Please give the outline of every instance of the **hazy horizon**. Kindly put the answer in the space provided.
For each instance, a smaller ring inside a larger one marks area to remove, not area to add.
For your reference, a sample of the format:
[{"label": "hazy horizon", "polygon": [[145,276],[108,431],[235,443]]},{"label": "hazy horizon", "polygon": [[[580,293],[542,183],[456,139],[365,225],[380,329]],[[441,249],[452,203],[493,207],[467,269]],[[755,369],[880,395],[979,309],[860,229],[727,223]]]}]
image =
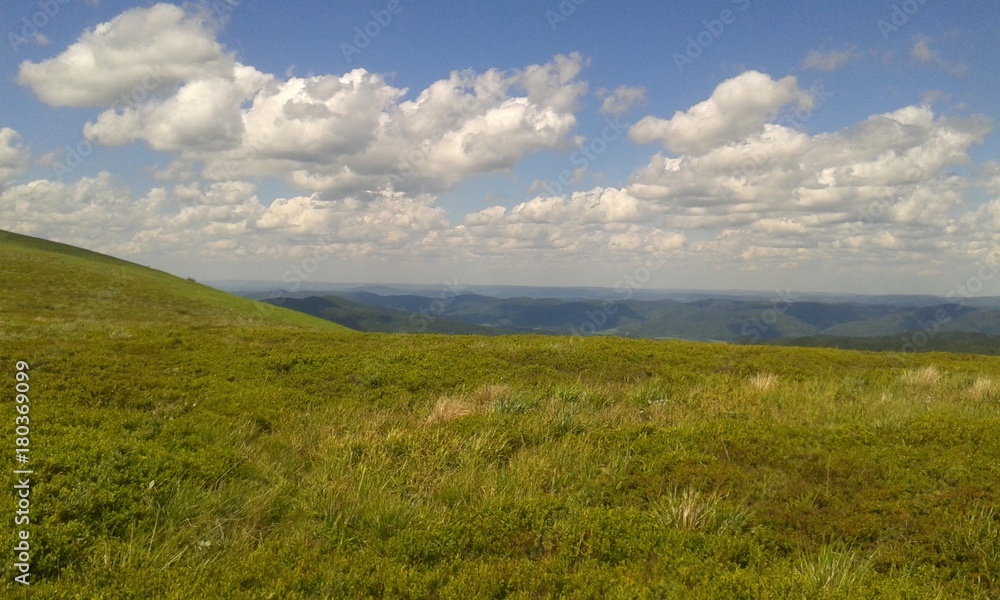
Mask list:
[{"label": "hazy horizon", "polygon": [[[198,282],[231,293],[285,292],[298,295],[316,292],[365,291],[382,288],[386,291],[396,291],[418,295],[431,294],[427,297],[450,296],[463,293],[512,297],[507,294],[499,294],[505,290],[513,291],[535,290],[526,297],[539,298],[560,298],[577,297],[573,292],[597,292],[597,296],[584,294],[578,297],[602,299],[663,298],[685,296],[710,298],[743,297],[755,299],[778,299],[791,302],[828,298],[834,301],[839,298],[913,298],[950,300],[945,296],[938,296],[931,294],[869,294],[789,289],[770,290],[764,289],[714,289],[630,287],[626,285],[617,288],[609,286],[565,286],[486,284],[467,283],[458,280],[426,283],[322,281],[309,282],[296,286],[290,286],[278,280],[207,280]],[[957,303],[968,301],[1000,300],[1000,295],[971,295],[952,299]]]}]

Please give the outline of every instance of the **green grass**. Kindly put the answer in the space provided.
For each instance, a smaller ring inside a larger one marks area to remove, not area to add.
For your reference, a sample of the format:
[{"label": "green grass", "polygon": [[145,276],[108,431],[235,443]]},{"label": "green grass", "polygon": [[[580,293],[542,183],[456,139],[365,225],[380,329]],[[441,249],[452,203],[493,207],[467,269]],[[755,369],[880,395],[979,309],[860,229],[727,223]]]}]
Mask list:
[{"label": "green grass", "polygon": [[5,337],[22,335],[28,338],[75,335],[103,329],[111,336],[125,339],[139,329],[176,325],[206,328],[217,327],[305,327],[344,332],[343,327],[300,313],[241,298],[158,271],[81,249],[7,232],[0,230],[0,272],[3,276],[0,288],[0,326]]},{"label": "green grass", "polygon": [[821,347],[868,351],[908,351],[964,353],[988,355],[1000,355],[1000,336],[975,333],[935,332],[933,336],[927,336],[922,331],[908,334],[885,337],[846,337],[818,336],[799,338],[786,338],[763,341],[762,343],[784,346],[809,347]]},{"label": "green grass", "polygon": [[[0,236],[0,271],[7,286],[0,293],[0,380],[12,391],[15,360],[31,363],[33,584],[29,591],[13,584],[9,554],[0,593],[11,598],[480,598],[994,598],[1000,585],[1000,359],[965,355],[875,353],[599,338],[361,335],[282,310],[268,310],[165,274]],[[13,438],[13,394],[3,393],[5,438]],[[0,518],[11,518],[15,499],[8,491],[0,504]],[[13,530],[0,528],[1,547],[13,547]],[[3,487],[15,483],[6,467]]]}]

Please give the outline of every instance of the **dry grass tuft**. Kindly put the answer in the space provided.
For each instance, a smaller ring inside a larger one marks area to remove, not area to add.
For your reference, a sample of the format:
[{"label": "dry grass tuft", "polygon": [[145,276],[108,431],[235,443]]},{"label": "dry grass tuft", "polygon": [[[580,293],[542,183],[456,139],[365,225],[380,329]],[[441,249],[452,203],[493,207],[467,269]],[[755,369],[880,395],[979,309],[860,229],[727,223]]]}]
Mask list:
[{"label": "dry grass tuft", "polygon": [[998,387],[995,381],[988,377],[979,377],[968,390],[968,395],[977,400],[983,400],[988,399],[996,395],[998,391]]},{"label": "dry grass tuft", "polygon": [[704,528],[716,513],[716,509],[720,499],[716,494],[705,495],[692,488],[688,488],[682,491],[674,490],[660,498],[654,505],[654,510],[664,521],[669,526],[684,530],[696,530]]},{"label": "dry grass tuft", "polygon": [[757,390],[764,391],[773,389],[777,386],[779,379],[776,374],[767,372],[759,372],[748,379],[747,384],[750,388]]},{"label": "dry grass tuft", "polygon": [[475,406],[463,398],[458,398],[447,396],[442,396],[437,401],[427,419],[427,423],[435,423],[448,422],[471,415],[475,412]]},{"label": "dry grass tuft", "polygon": [[906,370],[901,376],[901,380],[904,384],[919,387],[931,387],[939,383],[943,375],[935,366],[931,365],[917,369]]},{"label": "dry grass tuft", "polygon": [[472,392],[454,396],[443,396],[438,399],[432,409],[427,419],[428,423],[448,422],[464,417],[492,410],[496,412],[497,407],[508,404],[513,396],[512,390],[507,385],[493,384],[484,385]]},{"label": "dry grass tuft", "polygon": [[488,384],[482,386],[470,395],[470,400],[475,403],[477,407],[488,407],[507,399],[512,395],[512,391],[508,386],[499,384]]},{"label": "dry grass tuft", "polygon": [[660,518],[665,526],[688,531],[704,531],[714,533],[736,532],[741,530],[747,522],[748,514],[744,508],[726,509],[723,504],[725,497],[717,492],[704,493],[689,487],[683,490],[673,489],[651,503],[651,511]]}]

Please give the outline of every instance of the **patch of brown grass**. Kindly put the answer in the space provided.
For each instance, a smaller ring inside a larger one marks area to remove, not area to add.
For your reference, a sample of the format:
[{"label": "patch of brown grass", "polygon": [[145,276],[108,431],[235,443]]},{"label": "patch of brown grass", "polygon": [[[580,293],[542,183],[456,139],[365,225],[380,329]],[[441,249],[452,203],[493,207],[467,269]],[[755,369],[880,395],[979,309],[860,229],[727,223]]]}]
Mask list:
[{"label": "patch of brown grass", "polygon": [[997,383],[992,379],[988,377],[980,377],[972,384],[968,390],[968,395],[977,400],[984,400],[995,396],[998,391]]},{"label": "patch of brown grass", "polygon": [[901,377],[901,380],[904,384],[919,387],[931,387],[937,384],[941,381],[943,374],[935,366],[931,365],[916,369],[911,369],[904,372]]},{"label": "patch of brown grass", "polygon": [[448,422],[475,414],[479,414],[491,410],[498,404],[510,398],[513,392],[507,385],[493,384],[486,384],[470,393],[458,395],[449,395],[440,397],[435,403],[427,419],[428,423]]},{"label": "patch of brown grass", "polygon": [[469,395],[469,399],[478,407],[490,407],[499,401],[505,400],[511,396],[512,391],[508,386],[499,384],[488,384],[480,387]]},{"label": "patch of brown grass", "polygon": [[435,423],[448,422],[471,415],[475,412],[475,406],[463,398],[459,398],[448,396],[442,396],[436,402],[432,409],[430,414],[427,419],[427,423]]},{"label": "patch of brown grass", "polygon": [[767,372],[758,372],[747,380],[747,385],[751,388],[756,390],[763,391],[774,389],[778,385],[779,379],[776,374]]}]

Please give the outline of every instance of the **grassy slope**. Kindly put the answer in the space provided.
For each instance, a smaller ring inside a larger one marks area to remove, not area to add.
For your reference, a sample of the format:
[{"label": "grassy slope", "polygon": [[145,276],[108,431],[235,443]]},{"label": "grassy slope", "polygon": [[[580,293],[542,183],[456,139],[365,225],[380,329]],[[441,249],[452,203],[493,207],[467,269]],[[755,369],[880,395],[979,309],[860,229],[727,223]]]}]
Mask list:
[{"label": "grassy slope", "polygon": [[[1000,583],[1000,523],[996,509],[1000,482],[1000,359],[942,354],[904,355],[592,338],[365,335],[306,326],[282,311],[264,314],[248,303],[160,274],[80,255],[30,249],[0,238],[0,272],[6,285],[0,297],[0,364],[10,389],[15,359],[32,363],[33,595],[46,598],[333,597],[586,597],[785,598],[790,597],[989,598]],[[29,596],[13,584],[7,559],[0,591],[6,598]],[[4,392],[5,422],[13,420],[11,394]],[[0,515],[13,515],[10,493],[0,503]],[[0,546],[13,547],[10,528],[1,529]]]},{"label": "grassy slope", "polygon": [[103,327],[144,327],[168,324],[206,327],[275,325],[343,330],[340,326],[293,311],[273,307],[241,298],[149,268],[74,247],[7,232],[0,230],[0,269],[4,285],[0,289],[0,324],[22,329],[27,325],[84,331]]},{"label": "grassy slope", "polygon": [[932,336],[912,334],[883,337],[845,337],[823,336],[769,340],[765,343],[782,346],[840,348],[844,349],[870,351],[902,351],[904,347],[913,348],[915,341],[921,343],[917,350],[927,352],[946,352],[991,355],[1000,355],[1000,336],[971,333],[938,332]]}]

